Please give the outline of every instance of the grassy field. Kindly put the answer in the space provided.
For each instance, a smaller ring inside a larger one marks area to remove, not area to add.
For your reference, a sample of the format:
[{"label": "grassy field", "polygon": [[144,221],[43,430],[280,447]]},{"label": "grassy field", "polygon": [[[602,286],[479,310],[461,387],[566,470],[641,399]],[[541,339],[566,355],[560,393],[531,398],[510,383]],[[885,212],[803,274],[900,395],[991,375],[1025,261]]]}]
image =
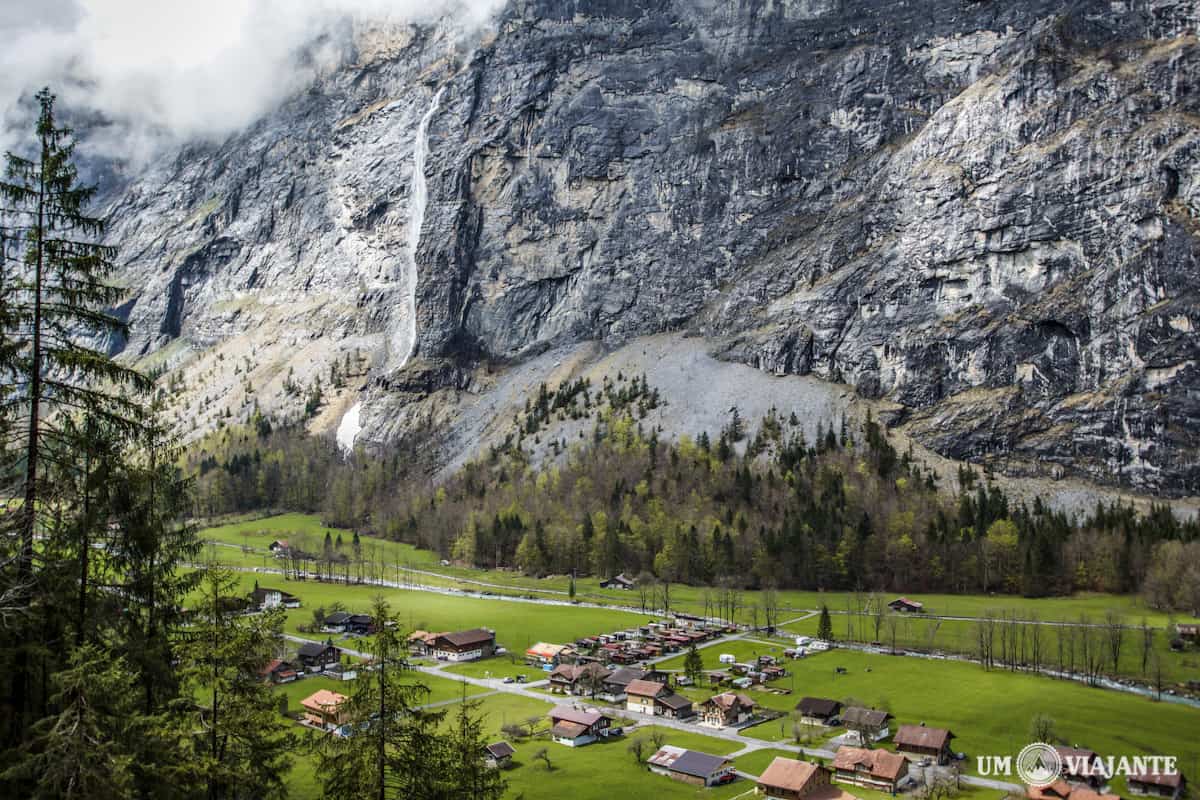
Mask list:
[{"label": "grassy field", "polygon": [[[972,655],[977,651],[976,635],[977,623],[971,621],[931,619],[920,615],[898,615],[888,615],[894,620],[896,649],[933,650]],[[1195,649],[1179,652],[1171,650],[1164,630],[1154,630],[1153,651],[1158,655],[1166,681],[1180,683],[1191,680],[1200,680],[1200,652]],[[1143,672],[1140,630],[1127,630],[1119,661],[1119,674],[1150,681],[1149,663]],[[876,641],[872,618],[864,616],[834,615],[832,619],[835,636],[841,640]],[[1059,628],[1054,626],[1042,626],[1043,659],[1054,657]],[[815,636],[819,619],[815,616],[783,627],[788,633]],[[881,627],[878,640],[890,649],[892,642],[888,616]],[[1110,664],[1105,669],[1112,672]]]},{"label": "grassy field", "polygon": [[458,630],[486,626],[496,630],[498,642],[511,650],[522,652],[538,640],[556,643],[571,642],[583,636],[624,629],[649,619],[641,615],[614,609],[564,606],[549,606],[505,600],[484,599],[401,589],[387,589],[375,586],[351,585],[285,580],[282,576],[241,573],[238,578],[248,594],[257,580],[261,586],[280,589],[294,594],[300,598],[303,607],[287,611],[286,632],[313,638],[323,638],[324,634],[305,634],[298,627],[312,622],[312,610],[319,606],[329,607],[336,601],[352,612],[368,612],[375,596],[382,595],[400,617],[401,623],[408,630]]},{"label": "grassy field", "polygon": [[[793,690],[786,697],[758,690],[750,692],[762,706],[789,713],[804,695],[856,700],[890,709],[900,723],[925,723],[954,730],[956,749],[968,752],[968,772],[979,754],[1014,755],[1027,740],[1030,720],[1039,711],[1054,717],[1059,739],[1112,755],[1169,754],[1178,756],[1184,772],[1195,774],[1200,767],[1200,710],[1038,676],[986,670],[973,664],[871,654],[841,649],[784,664],[791,674],[775,685]],[[586,635],[629,628],[652,617],[611,608],[547,605],[410,590],[288,580],[274,574],[244,572],[238,576],[246,592],[257,582],[299,595],[304,607],[287,612],[286,630],[315,640],[325,635],[300,632],[316,607],[338,604],[350,611],[367,611],[376,595],[387,597],[406,629],[451,630],[484,626],[496,629],[499,643],[518,655],[534,641],[569,642]],[[556,798],[566,791],[585,800],[652,793],[665,799],[703,797],[725,800],[747,791],[747,782],[705,792],[650,773],[633,761],[625,740],[573,750],[541,739],[517,743],[517,766],[508,774],[511,798]],[[1166,624],[1164,615],[1147,614],[1136,597],[1093,595],[1037,600],[1006,597],[917,595],[934,613],[969,616],[1006,608],[1045,619],[1077,620],[1082,613],[1099,622],[1108,608],[1117,609],[1134,625],[1145,615],[1152,625]],[[223,544],[210,550],[222,562],[245,568],[278,566],[264,551],[271,540],[299,536],[323,539],[326,528],[307,515],[283,515],[208,528],[203,537]],[[398,562],[439,574],[419,576],[421,583],[479,589],[471,580],[502,584],[513,594],[565,591],[566,578],[531,579],[506,573],[442,567],[437,555],[392,542],[372,543]],[[972,622],[902,617],[897,624],[897,646],[971,650]],[[490,735],[498,739],[502,725],[545,713],[554,702],[501,694],[479,699]],[[718,670],[721,653],[746,662],[762,654],[781,655],[786,643],[742,640],[701,649],[706,668]],[[447,672],[468,677],[499,677],[524,673],[532,681],[545,676],[537,670],[500,656],[483,662],[448,666]],[[783,591],[782,604],[803,610],[825,603],[836,613],[860,602],[861,596]],[[737,751],[739,744],[698,734],[666,731],[666,742],[719,754]],[[294,797],[319,797],[318,785],[303,744],[291,780]],[[1167,653],[1163,641],[1164,665],[1171,679],[1200,679],[1200,655]],[[598,589],[593,578],[579,581],[580,598],[636,605],[639,593]],[[747,737],[774,742],[791,738],[791,717],[746,730]],[[460,697],[462,685],[453,679],[420,676],[432,689],[428,703]],[[325,685],[338,689],[328,678],[312,678],[280,689],[294,711],[300,698]],[[850,623],[857,638],[874,639],[869,619],[833,614],[835,636],[844,636]],[[703,612],[704,589],[677,586],[672,592],[678,607]],[[1140,655],[1132,632],[1122,657],[1122,670],[1137,672]],[[768,754],[756,753],[739,760],[739,768],[753,774],[769,764]],[[813,635],[816,616],[784,626],[789,633]],[[334,642],[352,649],[366,649],[366,641],[336,637]],[[549,750],[552,769],[531,757],[544,746]],[[661,664],[666,669],[682,669],[682,654]],[[710,693],[694,688],[687,694],[701,700]],[[1053,634],[1048,631],[1045,650],[1053,653]],[[863,800],[881,800],[864,791],[855,790]],[[746,592],[742,602],[755,603],[755,593]],[[341,530],[345,547],[351,534]]]},{"label": "grassy field", "polygon": [[[630,742],[637,737],[645,738],[646,744],[643,757],[648,757],[654,749],[650,741],[653,729],[637,729],[628,736],[575,749],[538,739],[523,743],[515,743],[517,766],[505,774],[509,784],[508,798],[524,797],[528,800],[557,800],[565,795],[582,800],[611,800],[615,798],[653,797],[657,800],[683,800],[687,798],[710,798],[714,800],[726,800],[753,788],[749,782],[740,780],[728,786],[710,789],[693,787],[650,772],[643,763],[637,763],[628,749]],[[701,735],[661,729],[665,743],[716,754],[726,754],[740,748],[739,744]],[[532,754],[544,747],[548,749],[553,769],[548,771],[540,761],[533,761]]]},{"label": "grassy field", "polygon": [[[968,753],[968,768],[973,767],[975,754],[1015,754],[1028,740],[1029,721],[1036,712],[1046,713],[1055,720],[1058,738],[1094,749],[1103,754],[1173,754],[1188,766],[1200,757],[1200,710],[1059,680],[998,670],[986,671],[979,666],[958,662],[875,655],[846,650],[838,650],[789,663],[790,676],[778,683],[786,687],[794,683],[794,695],[781,697],[754,690],[753,699],[767,707],[789,712],[803,695],[841,699],[850,698],[892,711],[899,724],[924,722],[930,726],[950,728],[956,735],[955,748]],[[779,722],[768,722],[746,731],[747,736],[779,741]],[[845,675],[836,673],[837,666],[846,669]],[[790,721],[783,735],[790,736]]]}]

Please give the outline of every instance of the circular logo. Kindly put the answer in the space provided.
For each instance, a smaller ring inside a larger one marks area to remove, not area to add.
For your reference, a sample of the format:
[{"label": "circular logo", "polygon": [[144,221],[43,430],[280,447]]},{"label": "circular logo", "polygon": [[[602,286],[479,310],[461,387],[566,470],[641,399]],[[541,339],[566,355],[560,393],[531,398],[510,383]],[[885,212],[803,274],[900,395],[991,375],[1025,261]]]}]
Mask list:
[{"label": "circular logo", "polygon": [[1017,756],[1016,763],[1016,770],[1019,777],[1023,782],[1032,787],[1041,788],[1048,786],[1060,777],[1062,766],[1061,756],[1053,746],[1039,742],[1035,742],[1024,747]]}]

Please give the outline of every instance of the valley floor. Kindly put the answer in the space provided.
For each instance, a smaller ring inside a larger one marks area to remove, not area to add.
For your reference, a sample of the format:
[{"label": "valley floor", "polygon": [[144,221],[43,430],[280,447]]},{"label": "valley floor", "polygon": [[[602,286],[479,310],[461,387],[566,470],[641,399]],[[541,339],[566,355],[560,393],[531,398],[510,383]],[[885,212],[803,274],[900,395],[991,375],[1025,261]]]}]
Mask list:
[{"label": "valley floor", "polygon": [[[663,798],[708,796],[720,800],[737,797],[754,787],[746,778],[720,789],[700,790],[648,772],[632,758],[627,743],[661,729],[666,743],[734,756],[739,772],[752,776],[765,767],[772,752],[798,753],[791,712],[799,698],[806,695],[855,700],[891,710],[899,724],[923,722],[955,732],[954,749],[964,751],[968,795],[1000,797],[1004,792],[991,780],[971,776],[977,755],[1014,755],[1026,742],[1031,718],[1039,712],[1053,717],[1058,738],[1111,755],[1175,754],[1185,774],[1200,774],[1200,708],[1004,669],[984,670],[980,665],[956,660],[934,660],[840,648],[786,663],[787,677],[749,692],[757,704],[785,716],[739,731],[720,731],[619,711],[638,724],[619,740],[575,750],[539,738],[517,743],[516,767],[506,773],[512,798],[561,796],[608,798],[652,791]],[[595,580],[579,580],[576,605],[567,598],[566,578],[537,580],[510,574],[443,566],[435,555],[391,542],[370,542],[386,571],[377,577],[390,587],[287,579],[266,548],[274,539],[325,535],[317,519],[302,515],[283,515],[206,529],[200,535],[211,544],[209,555],[238,569],[247,592],[257,583],[297,594],[303,607],[287,611],[286,631],[292,642],[323,639],[325,634],[306,633],[314,609],[339,604],[350,611],[365,611],[376,594],[384,593],[410,629],[441,630],[490,627],[512,655],[539,641],[566,643],[586,636],[626,629],[659,616],[652,609],[641,610],[637,591],[601,590]],[[1041,625],[1078,621],[1082,613],[1099,620],[1108,608],[1117,608],[1131,625],[1144,618],[1161,633],[1168,618],[1142,609],[1138,598],[1097,595],[1039,600],[992,597],[926,596],[919,598],[942,619],[902,617],[895,625],[902,647],[932,642],[936,648],[970,650],[974,615],[1000,609],[1037,616]],[[503,683],[505,677],[520,674],[536,679],[536,671],[511,655],[460,665],[424,664],[416,678],[430,686],[429,703],[448,708],[467,694],[480,703],[490,736],[500,739],[502,726],[546,713],[556,700],[540,684]],[[831,593],[781,592],[783,632],[813,635],[817,620],[815,609],[826,603],[833,614],[835,639],[870,624],[868,617],[846,612],[859,597]],[[767,654],[781,657],[790,640],[747,631],[706,645],[701,651],[707,669],[717,668],[721,653],[745,659]],[[319,782],[307,744],[297,756],[292,776],[293,797],[319,797]],[[1200,654],[1168,652],[1172,681],[1200,680]],[[293,712],[300,698],[333,684],[329,678],[307,678],[281,689]],[[682,586],[672,592],[672,608],[703,614],[705,590]],[[816,759],[832,757],[831,732],[806,738],[803,751]],[[352,657],[365,647],[365,642],[339,637],[334,642]],[[662,670],[682,670],[682,653],[659,659]],[[849,787],[862,800],[879,800],[869,791]],[[532,755],[548,747],[550,768]],[[686,688],[686,695],[700,701],[709,693]],[[746,592],[745,604],[757,602],[754,593]],[[1129,655],[1138,649],[1130,636]],[[1133,660],[1121,664],[1136,672]]]}]

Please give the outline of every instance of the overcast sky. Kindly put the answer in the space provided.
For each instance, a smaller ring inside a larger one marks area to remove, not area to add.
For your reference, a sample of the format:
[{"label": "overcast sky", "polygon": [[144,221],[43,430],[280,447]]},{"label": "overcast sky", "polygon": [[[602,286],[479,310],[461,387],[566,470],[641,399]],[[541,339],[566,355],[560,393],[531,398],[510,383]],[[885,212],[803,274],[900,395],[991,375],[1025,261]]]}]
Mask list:
[{"label": "overcast sky", "polygon": [[[16,100],[47,84],[72,108],[98,111],[118,123],[106,141],[93,143],[124,157],[144,158],[164,146],[195,139],[220,139],[259,118],[312,75],[296,68],[294,57],[299,49],[350,16],[425,22],[447,13],[466,28],[477,27],[489,18],[503,0],[32,0],[0,0],[0,110],[10,128],[20,118]],[[333,53],[326,49],[320,55],[332,59]],[[0,146],[11,144],[0,135]]]}]

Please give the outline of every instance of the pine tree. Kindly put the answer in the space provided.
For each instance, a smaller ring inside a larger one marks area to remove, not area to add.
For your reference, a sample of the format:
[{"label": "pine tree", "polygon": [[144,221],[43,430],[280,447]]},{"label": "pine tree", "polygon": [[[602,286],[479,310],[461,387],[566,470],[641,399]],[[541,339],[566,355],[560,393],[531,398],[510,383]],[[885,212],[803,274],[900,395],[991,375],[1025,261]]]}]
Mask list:
[{"label": "pine tree", "polygon": [[483,735],[482,716],[479,712],[480,701],[467,701],[464,683],[463,696],[459,704],[453,728],[446,743],[444,763],[441,770],[446,777],[445,785],[440,789],[439,796],[449,798],[470,798],[474,800],[499,800],[507,788],[506,782],[498,770],[487,767],[483,758],[483,750],[487,743]]},{"label": "pine tree", "polygon": [[360,670],[345,705],[354,735],[346,737],[330,737],[323,741],[318,755],[319,769],[323,782],[323,796],[332,800],[347,800],[439,797],[439,782],[445,779],[436,767],[444,742],[439,741],[436,728],[445,713],[424,711],[418,708],[427,698],[428,688],[411,680],[407,671],[405,646],[397,619],[384,599],[380,596],[375,599],[371,613],[379,629],[372,640],[370,668]]},{"label": "pine tree", "polygon": [[54,676],[56,691],[51,700],[58,712],[36,722],[22,758],[2,776],[6,782],[29,787],[29,797],[66,800],[133,796],[132,757],[126,748],[127,734],[135,719],[133,677],[124,661],[91,645],[73,651],[69,667]]},{"label": "pine tree", "polygon": [[246,797],[279,798],[286,796],[283,778],[291,764],[288,754],[295,742],[284,718],[279,715],[277,698],[259,676],[259,671],[280,647],[284,616],[280,608],[247,617],[234,612],[238,582],[231,571],[211,565],[204,569],[198,594],[202,597],[191,632],[192,636],[181,651],[185,692],[205,699],[191,723],[199,734],[193,737],[190,762],[211,800]]},{"label": "pine tree", "polygon": [[695,644],[692,644],[689,649],[684,661],[684,672],[694,685],[698,685],[703,677],[703,660]]},{"label": "pine tree", "polygon": [[40,110],[36,131],[37,151],[29,158],[7,153],[5,180],[0,182],[4,236],[26,252],[20,268],[6,258],[4,284],[11,326],[6,333],[15,388],[23,399],[23,505],[19,523],[20,551],[17,581],[29,581],[34,569],[34,536],[38,517],[49,510],[50,489],[43,477],[44,445],[68,441],[61,422],[52,411],[83,412],[129,431],[141,417],[141,410],[128,392],[148,390],[151,382],[133,370],[119,366],[104,352],[85,343],[125,335],[125,325],[106,311],[120,299],[121,290],[106,283],[114,273],[115,248],[100,243],[107,222],[84,214],[96,188],[77,185],[72,130],[58,125],[54,113],[55,97],[46,89],[36,95]]},{"label": "pine tree", "polygon": [[833,628],[829,610],[826,604],[822,604],[817,629],[817,639],[825,641],[833,641]]},{"label": "pine tree", "polygon": [[[5,179],[0,182],[0,326],[0,394],[6,398],[0,484],[21,486],[21,513],[0,516],[0,539],[13,549],[3,552],[0,592],[5,609],[17,610],[10,664],[3,665],[12,715],[9,741],[18,741],[32,722],[30,711],[47,705],[46,676],[55,671],[61,650],[44,648],[72,619],[76,645],[82,643],[87,622],[93,532],[103,527],[95,495],[104,483],[96,480],[97,456],[111,459],[138,430],[144,415],[137,396],[150,387],[150,380],[112,361],[106,343],[124,334],[125,324],[107,312],[119,300],[122,291],[106,283],[114,271],[115,248],[100,243],[106,221],[84,213],[96,189],[78,185],[71,131],[56,124],[53,96],[45,89],[36,95],[40,111],[30,157],[7,153]],[[98,429],[106,437],[103,454],[91,452]],[[53,565],[54,576],[39,575],[43,565]],[[44,535],[47,545],[34,549],[37,535]]]}]

